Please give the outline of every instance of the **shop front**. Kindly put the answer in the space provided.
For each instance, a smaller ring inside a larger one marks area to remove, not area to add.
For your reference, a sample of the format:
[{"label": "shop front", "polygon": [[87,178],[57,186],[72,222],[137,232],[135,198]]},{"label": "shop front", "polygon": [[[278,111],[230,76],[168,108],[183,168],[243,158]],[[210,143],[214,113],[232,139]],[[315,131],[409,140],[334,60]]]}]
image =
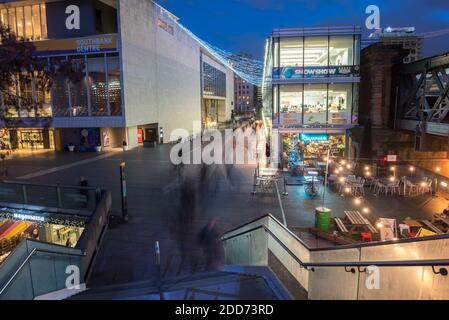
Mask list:
[{"label": "shop front", "polygon": [[223,99],[219,99],[205,98],[203,100],[202,115],[202,119],[203,127],[207,129],[214,129],[218,128],[218,124],[223,121],[224,121],[225,117],[226,101]]},{"label": "shop front", "polygon": [[0,129],[0,138],[2,142],[6,147],[11,149],[26,150],[35,150],[54,149],[54,131],[51,129],[24,128],[22,129]]},{"label": "shop front", "polygon": [[4,208],[0,210],[0,263],[2,263],[22,240],[27,239],[69,247],[75,247],[77,243],[84,231],[87,222],[84,219],[71,217],[50,215],[26,210],[20,210]]},{"label": "shop front", "polygon": [[318,171],[324,170],[326,165],[325,159],[329,154],[331,158],[335,158],[344,157],[347,144],[347,135],[345,131],[321,132],[316,131],[312,132],[306,131],[293,131],[291,132],[281,132],[280,136],[282,140],[282,151],[283,167],[293,171],[297,175],[301,175],[305,168],[314,168]]}]

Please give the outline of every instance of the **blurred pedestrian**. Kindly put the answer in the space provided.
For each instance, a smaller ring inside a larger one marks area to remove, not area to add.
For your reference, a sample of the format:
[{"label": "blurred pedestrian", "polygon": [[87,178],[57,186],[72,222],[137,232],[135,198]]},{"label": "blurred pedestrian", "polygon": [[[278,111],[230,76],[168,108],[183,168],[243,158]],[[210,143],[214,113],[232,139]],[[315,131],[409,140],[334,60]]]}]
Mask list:
[{"label": "blurred pedestrian", "polygon": [[223,263],[223,256],[224,258],[223,248],[221,240],[221,233],[218,226],[218,219],[214,218],[207,225],[203,227],[198,235],[198,242],[202,249],[205,258],[206,268],[207,271],[218,271],[222,269]]},{"label": "blurred pedestrian", "polygon": [[87,207],[89,202],[89,190],[85,189],[89,187],[89,183],[87,179],[88,178],[82,177],[80,179],[79,186],[81,187],[80,192],[80,194],[83,198],[84,207]]}]

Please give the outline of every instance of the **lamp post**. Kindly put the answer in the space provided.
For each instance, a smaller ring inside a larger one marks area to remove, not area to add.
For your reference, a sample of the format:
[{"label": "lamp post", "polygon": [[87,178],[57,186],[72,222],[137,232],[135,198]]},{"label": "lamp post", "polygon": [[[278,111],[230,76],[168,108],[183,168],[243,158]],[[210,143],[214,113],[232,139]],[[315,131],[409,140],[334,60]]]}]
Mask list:
[{"label": "lamp post", "polygon": [[120,165],[120,179],[121,189],[122,209],[122,218],[124,223],[127,223],[129,219],[128,215],[127,198],[127,190],[126,177],[125,172],[126,164],[127,163],[123,162]]},{"label": "lamp post", "polygon": [[438,183],[438,175],[440,174],[441,170],[441,168],[440,167],[436,167],[436,169],[435,169],[437,173],[437,175],[435,177],[435,195],[437,195],[439,189],[438,186],[439,188]]}]

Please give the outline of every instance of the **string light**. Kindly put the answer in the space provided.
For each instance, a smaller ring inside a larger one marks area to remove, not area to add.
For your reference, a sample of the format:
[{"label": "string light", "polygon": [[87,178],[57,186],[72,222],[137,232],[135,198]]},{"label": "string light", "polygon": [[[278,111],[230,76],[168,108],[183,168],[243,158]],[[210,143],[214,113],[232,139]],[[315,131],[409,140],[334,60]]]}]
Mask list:
[{"label": "string light", "polygon": [[[262,86],[262,82],[264,69],[264,63],[259,60],[253,59],[232,53],[226,51],[212,45],[198,37],[169,14],[164,17],[170,19],[172,23],[178,26],[203,47],[215,58],[219,60],[222,64],[227,66],[238,76],[248,82],[256,86]],[[155,4],[163,13],[168,11],[156,3]]]}]

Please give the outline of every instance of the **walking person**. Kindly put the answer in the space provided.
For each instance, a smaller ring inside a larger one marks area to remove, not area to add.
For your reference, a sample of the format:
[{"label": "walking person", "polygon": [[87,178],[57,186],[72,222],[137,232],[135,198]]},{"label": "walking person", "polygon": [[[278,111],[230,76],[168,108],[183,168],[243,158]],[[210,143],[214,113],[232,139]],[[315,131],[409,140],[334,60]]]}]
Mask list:
[{"label": "walking person", "polygon": [[202,228],[198,236],[198,242],[203,252],[204,258],[205,256],[206,271],[217,271],[221,270],[224,263],[223,259],[224,255],[223,248],[221,240],[221,233],[218,227],[218,219],[214,218],[206,225]]},{"label": "walking person", "polygon": [[83,201],[82,199],[83,205],[83,207],[88,207],[89,199],[89,190],[84,189],[88,187],[89,187],[89,183],[87,179],[88,178],[82,177],[80,179],[79,186],[81,187],[80,192],[81,197],[82,195]]}]

